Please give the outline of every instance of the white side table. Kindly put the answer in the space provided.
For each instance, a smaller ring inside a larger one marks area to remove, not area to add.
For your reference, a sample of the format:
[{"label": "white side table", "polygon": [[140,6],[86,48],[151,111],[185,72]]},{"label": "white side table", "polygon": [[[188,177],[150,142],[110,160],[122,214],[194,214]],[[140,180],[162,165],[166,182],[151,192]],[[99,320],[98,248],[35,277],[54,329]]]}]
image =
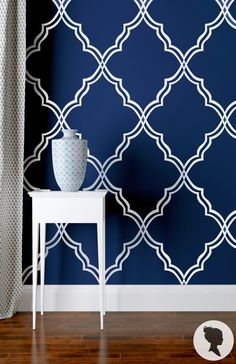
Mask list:
[{"label": "white side table", "polygon": [[43,305],[44,297],[43,293],[44,285],[45,259],[45,251],[46,223],[97,223],[98,254],[99,286],[100,318],[100,325],[103,330],[103,317],[105,314],[105,200],[106,190],[98,190],[94,191],[65,192],[59,191],[39,191],[29,192],[30,197],[32,197],[32,249],[33,267],[32,312],[33,329],[36,329],[36,302],[38,246],[39,236],[40,234],[41,276],[41,316],[43,313]]}]

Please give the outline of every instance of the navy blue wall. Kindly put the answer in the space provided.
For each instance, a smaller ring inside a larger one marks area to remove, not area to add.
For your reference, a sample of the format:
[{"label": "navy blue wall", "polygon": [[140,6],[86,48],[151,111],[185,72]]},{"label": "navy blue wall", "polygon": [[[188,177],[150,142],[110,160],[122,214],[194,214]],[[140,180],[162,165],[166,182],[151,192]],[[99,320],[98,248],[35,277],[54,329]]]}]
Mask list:
[{"label": "navy blue wall", "polygon": [[[26,126],[23,267],[23,279],[28,283],[31,273],[31,201],[26,192],[39,188],[58,190],[52,171],[51,140],[62,136],[62,128],[76,128],[82,137],[88,139],[89,153],[86,176],[82,188],[89,190],[103,188],[108,189],[106,231],[107,241],[106,272],[107,282],[111,284],[236,284],[236,274],[233,268],[236,260],[236,139],[236,5],[235,1],[207,0],[42,0],[37,2],[27,1],[27,47]],[[97,284],[96,230],[94,225],[67,226],[61,237],[57,225],[49,225],[47,235],[46,284]]]}]

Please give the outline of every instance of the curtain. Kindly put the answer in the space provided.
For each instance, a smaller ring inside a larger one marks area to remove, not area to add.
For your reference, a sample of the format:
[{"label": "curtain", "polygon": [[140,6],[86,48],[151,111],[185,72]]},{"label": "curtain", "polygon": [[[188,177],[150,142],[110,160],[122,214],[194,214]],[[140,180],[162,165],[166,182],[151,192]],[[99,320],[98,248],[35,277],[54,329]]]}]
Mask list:
[{"label": "curtain", "polygon": [[11,317],[16,311],[20,300],[22,289],[22,205],[23,183],[24,112],[25,92],[25,30],[26,26],[25,15],[25,0],[0,0],[1,7],[0,8],[0,318],[2,319]]}]

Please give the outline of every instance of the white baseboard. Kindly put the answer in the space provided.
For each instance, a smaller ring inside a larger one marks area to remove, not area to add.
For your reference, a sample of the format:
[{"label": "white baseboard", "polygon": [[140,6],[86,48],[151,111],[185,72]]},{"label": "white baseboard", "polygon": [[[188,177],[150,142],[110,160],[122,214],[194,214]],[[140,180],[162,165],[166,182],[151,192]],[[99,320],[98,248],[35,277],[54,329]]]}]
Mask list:
[{"label": "white baseboard", "polygon": [[[107,311],[236,311],[236,285],[146,285],[106,285],[106,307]],[[45,300],[44,307],[45,311],[99,311],[98,285],[45,285]],[[23,288],[23,292],[21,301],[19,311],[31,311],[31,296],[32,286],[26,284]],[[37,310],[39,310],[39,305],[40,291],[38,286],[37,303]]]}]

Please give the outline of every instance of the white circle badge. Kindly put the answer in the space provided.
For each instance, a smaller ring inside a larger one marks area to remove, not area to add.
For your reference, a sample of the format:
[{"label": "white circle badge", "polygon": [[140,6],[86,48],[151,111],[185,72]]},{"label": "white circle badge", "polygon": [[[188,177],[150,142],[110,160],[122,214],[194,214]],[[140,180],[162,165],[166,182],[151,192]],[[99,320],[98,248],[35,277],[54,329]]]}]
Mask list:
[{"label": "white circle badge", "polygon": [[196,330],[193,337],[193,342],[196,352],[203,358],[207,360],[213,361],[217,361],[221,360],[227,356],[231,351],[233,347],[234,343],[234,337],[232,332],[230,328],[224,323],[220,321],[212,320],[211,321],[207,321],[201,324]]}]

